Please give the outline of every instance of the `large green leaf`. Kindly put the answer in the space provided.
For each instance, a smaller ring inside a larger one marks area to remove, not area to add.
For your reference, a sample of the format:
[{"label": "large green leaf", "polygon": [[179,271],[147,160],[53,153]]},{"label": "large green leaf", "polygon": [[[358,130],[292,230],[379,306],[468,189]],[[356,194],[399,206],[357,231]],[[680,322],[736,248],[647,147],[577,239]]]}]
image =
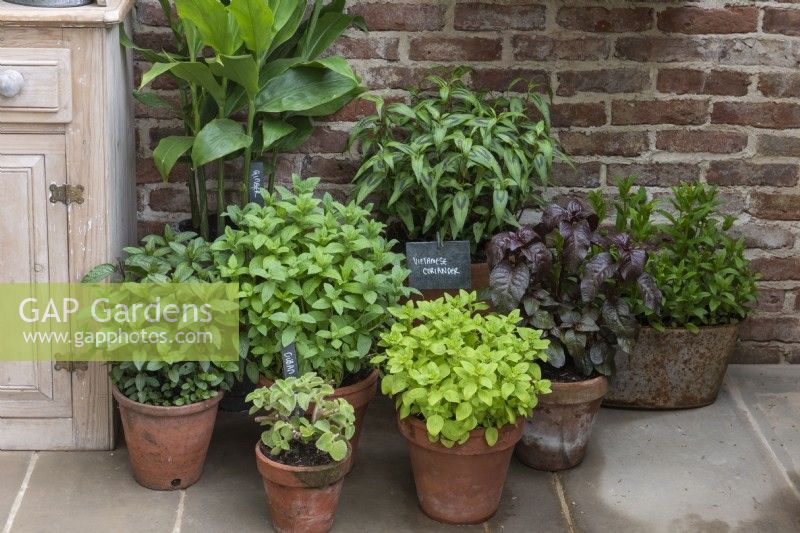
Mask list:
[{"label": "large green leaf", "polygon": [[259,61],[266,55],[274,34],[274,17],[273,13],[263,0],[230,0],[229,10],[236,20],[243,40],[247,48],[256,55]]},{"label": "large green leaf", "polygon": [[313,132],[313,124],[309,118],[300,116],[296,116],[286,119],[286,121],[296,129],[276,142],[271,147],[279,152],[290,152],[295,150],[307,141]]},{"label": "large green leaf", "polygon": [[140,88],[141,89],[163,74],[170,71],[178,62],[164,62],[162,63],[154,63],[147,71],[143,73]]},{"label": "large green leaf", "polygon": [[312,117],[329,116],[339,111],[347,104],[366,90],[363,87],[359,86],[338,98],[304,111],[296,112],[297,115]]},{"label": "large green leaf", "polygon": [[242,41],[239,32],[239,28],[235,18],[219,0],[175,0],[177,11],[180,17],[189,20],[195,24],[205,44],[211,47],[220,54],[231,55],[235,53]]},{"label": "large green leaf", "polygon": [[263,120],[262,125],[262,149],[266,150],[272,147],[273,144],[296,130],[294,126],[282,120],[276,119],[270,119],[268,118]]},{"label": "large green leaf", "polygon": [[243,87],[249,99],[254,99],[258,92],[259,86],[258,82],[259,74],[259,69],[257,64],[251,55],[244,55],[242,56],[220,56],[220,62],[213,62],[209,64],[211,71],[217,76],[227,78],[232,80]]},{"label": "large green leaf", "polygon": [[453,213],[455,224],[454,234],[459,235],[463,228],[470,210],[471,202],[468,194],[463,191],[459,191],[454,195],[453,202]]},{"label": "large green leaf", "polygon": [[300,40],[298,53],[307,60],[315,59],[329,48],[334,41],[355,21],[356,17],[339,13],[330,12],[321,15],[318,20],[313,33]]},{"label": "large green leaf", "polygon": [[220,107],[224,106],[225,96],[225,92],[220,84],[216,79],[208,66],[204,63],[187,61],[185,62],[155,63],[142,77],[142,88],[155,78],[166,72],[170,72],[177,77],[186,81],[204,88]]},{"label": "large green leaf", "polygon": [[228,119],[215,119],[207,124],[198,134],[195,140],[192,151],[192,158],[194,165],[198,167],[219,159],[251,145],[253,139],[244,133],[243,125]]},{"label": "large green leaf", "polygon": [[353,77],[349,77],[329,68],[303,66],[290,69],[266,83],[256,98],[257,110],[261,112],[285,112],[289,111],[298,112],[309,110],[338,99],[358,87],[358,81]]},{"label": "large green leaf", "polygon": [[271,52],[279,46],[293,37],[297,31],[305,12],[306,4],[306,0],[268,0],[269,7],[274,15],[274,26],[275,35],[272,41],[269,51]]},{"label": "large green leaf", "polygon": [[158,144],[153,153],[154,163],[163,180],[167,180],[172,169],[180,157],[184,155],[194,144],[194,137],[184,136],[170,136],[161,139]]}]

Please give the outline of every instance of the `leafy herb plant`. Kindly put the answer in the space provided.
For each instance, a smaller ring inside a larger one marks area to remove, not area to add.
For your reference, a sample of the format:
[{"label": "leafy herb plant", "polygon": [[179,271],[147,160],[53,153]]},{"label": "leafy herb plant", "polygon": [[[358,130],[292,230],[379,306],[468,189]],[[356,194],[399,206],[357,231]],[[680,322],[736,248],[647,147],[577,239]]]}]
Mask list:
[{"label": "leafy herb plant", "polygon": [[[372,195],[378,195],[377,206],[396,234],[406,240],[471,240],[473,252],[479,251],[493,233],[506,228],[518,226],[518,216],[525,206],[539,199],[539,191],[547,185],[554,159],[563,158],[551,133],[548,102],[531,85],[523,96],[493,96],[472,90],[462,81],[469,69],[459,68],[447,79],[432,75],[428,79],[437,89],[433,92],[415,92],[410,105],[403,103],[386,104],[382,98],[375,96],[365,97],[375,102],[377,113],[362,119],[352,131],[350,141],[358,143],[363,162],[354,179],[356,198],[359,204]],[[541,118],[532,118],[530,109],[535,109]]]},{"label": "leafy herb plant", "polygon": [[[666,208],[658,208],[658,202],[648,199],[644,187],[632,192],[633,178],[618,181],[620,198],[614,205],[616,212],[616,228],[634,232],[651,247],[650,258],[646,268],[663,292],[663,305],[660,311],[648,309],[638,301],[637,308],[642,310],[648,322],[655,327],[678,327],[698,331],[699,327],[735,323],[747,317],[751,305],[757,300],[756,274],[749,268],[749,261],[744,257],[744,238],[735,239],[728,235],[733,223],[733,217],[719,215],[718,189],[699,183],[685,183],[672,189],[672,195]],[[652,221],[652,214],[659,214],[667,221],[663,225]],[[602,205],[602,201],[595,199],[595,203]]]},{"label": "leafy herb plant", "polygon": [[550,382],[542,379],[538,361],[545,361],[548,343],[537,330],[517,326],[521,316],[517,310],[508,315],[484,314],[488,304],[478,302],[476,294],[461,291],[457,296],[446,295],[438,300],[413,302],[390,310],[396,319],[390,331],[382,333],[380,344],[386,350],[371,361],[381,365],[386,372],[382,380],[382,392],[394,397],[400,417],[419,416],[425,420],[430,440],[449,447],[466,442],[471,430],[485,428],[485,439],[490,446],[498,440],[498,429],[508,424],[515,424],[519,416],[528,416],[537,403],[537,395],[550,392]]},{"label": "leafy herb plant", "polygon": [[369,218],[369,211],[352,203],[344,206],[326,194],[322,199],[313,197],[318,178],[302,180],[295,175],[292,192],[280,186],[274,194],[264,193],[265,205],[229,206],[228,215],[238,229],[227,228],[212,246],[223,280],[240,283],[241,322],[246,334],[243,346],[250,351],[246,371],[252,381],[257,381],[260,372],[273,379],[282,375],[281,349],[295,342],[301,373],[313,371],[339,386],[349,374],[358,374],[365,366],[378,330],[388,321],[387,309],[412,291],[403,284],[409,273],[402,265],[402,256],[391,251],[394,242],[384,239],[384,225]]},{"label": "leafy herb plant", "polygon": [[556,368],[566,367],[586,377],[596,372],[607,375],[611,374],[615,347],[631,352],[638,330],[638,323],[628,295],[635,294],[646,307],[658,313],[662,296],[652,277],[644,271],[649,256],[626,234],[605,235],[598,230],[599,217],[588,205],[577,199],[571,199],[564,208],[553,204],[544,211],[542,221],[537,227],[526,225],[516,231],[495,235],[487,248],[490,267],[490,289],[493,301],[500,311],[522,310],[527,324],[544,331],[550,342],[548,349],[548,364]]},{"label": "leafy herb plant", "polygon": [[[110,374],[112,382],[129,398],[140,403],[161,406],[181,406],[203,401],[217,396],[221,390],[230,390],[239,364],[229,361],[183,361],[171,362],[168,354],[163,359],[146,361],[142,360],[117,362],[111,365]],[[166,225],[164,236],[150,235],[143,239],[143,247],[125,247],[127,256],[119,265],[103,264],[96,267],[81,280],[86,283],[96,283],[114,275],[121,276],[122,281],[138,283],[201,283],[218,281],[218,274],[212,262],[212,256],[209,244],[192,232],[174,232]]]},{"label": "leafy herb plant", "polygon": [[293,377],[278,380],[270,387],[260,388],[247,395],[246,401],[252,403],[250,414],[265,412],[254,419],[266,428],[261,437],[262,444],[269,449],[272,456],[279,456],[300,446],[313,444],[318,450],[329,455],[333,461],[342,461],[347,455],[348,447],[347,442],[353,436],[355,429],[355,414],[352,406],[345,399],[328,400],[324,398],[332,393],[334,389],[314,373],[308,373],[299,378]]}]

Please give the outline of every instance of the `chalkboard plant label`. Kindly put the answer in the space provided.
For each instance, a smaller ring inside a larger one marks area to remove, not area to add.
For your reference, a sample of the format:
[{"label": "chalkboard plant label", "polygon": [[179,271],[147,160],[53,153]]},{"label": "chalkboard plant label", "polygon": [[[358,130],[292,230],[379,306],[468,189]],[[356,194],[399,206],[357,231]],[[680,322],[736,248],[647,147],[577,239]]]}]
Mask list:
[{"label": "chalkboard plant label", "polygon": [[264,199],[261,194],[261,189],[266,187],[265,181],[264,162],[252,161],[248,186],[249,192],[249,201],[264,206]]},{"label": "chalkboard plant label", "polygon": [[471,264],[470,245],[469,241],[430,241],[428,242],[407,242],[406,247],[406,253],[408,265],[410,271],[409,282],[410,286],[421,290],[438,289],[471,289]]},{"label": "chalkboard plant label", "polygon": [[295,342],[292,343],[282,349],[281,353],[283,364],[283,374],[284,378],[293,377],[297,377],[300,375]]}]

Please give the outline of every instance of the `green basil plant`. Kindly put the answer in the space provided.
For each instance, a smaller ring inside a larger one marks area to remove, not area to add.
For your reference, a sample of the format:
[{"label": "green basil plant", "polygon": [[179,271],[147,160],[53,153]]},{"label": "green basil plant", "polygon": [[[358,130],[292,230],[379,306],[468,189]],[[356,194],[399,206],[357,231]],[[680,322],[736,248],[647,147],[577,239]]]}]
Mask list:
[{"label": "green basil plant", "polygon": [[425,420],[429,439],[448,447],[466,442],[472,429],[485,428],[485,441],[491,446],[497,442],[499,429],[508,424],[515,424],[519,417],[528,416],[537,404],[537,395],[550,393],[550,382],[541,378],[540,362],[546,361],[547,340],[543,339],[541,331],[518,326],[521,318],[518,310],[507,315],[485,314],[488,305],[478,301],[476,293],[461,292],[456,296],[446,295],[438,300],[411,302],[390,311],[396,319],[390,330],[381,334],[380,346],[386,350],[372,359],[373,363],[381,365],[384,371],[382,386],[383,393],[394,397],[400,417],[419,416]]},{"label": "green basil plant", "polygon": [[243,347],[249,354],[245,369],[250,380],[257,382],[261,373],[272,380],[282,375],[281,349],[295,342],[301,374],[312,371],[339,387],[349,377],[365,370],[374,340],[389,318],[386,310],[411,293],[404,283],[409,273],[402,265],[404,257],[391,251],[395,243],[384,238],[384,224],[371,219],[368,210],[353,203],[344,205],[327,194],[321,199],[313,196],[319,178],[303,179],[293,176],[293,192],[278,186],[275,193],[263,192],[265,205],[228,206],[227,214],[238,229],[228,227],[212,246],[223,280],[239,283]]}]

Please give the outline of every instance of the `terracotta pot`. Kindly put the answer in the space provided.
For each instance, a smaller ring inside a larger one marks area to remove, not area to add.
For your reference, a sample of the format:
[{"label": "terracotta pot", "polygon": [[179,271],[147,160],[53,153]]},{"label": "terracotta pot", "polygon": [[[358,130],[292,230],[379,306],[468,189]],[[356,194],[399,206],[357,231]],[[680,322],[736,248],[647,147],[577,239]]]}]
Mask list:
[{"label": "terracotta pot", "polygon": [[681,328],[673,328],[660,332],[651,328],[642,328],[634,352],[630,354],[618,353],[615,359],[616,371],[610,383],[610,389],[604,401],[604,405],[619,407],[659,409],[693,408],[708,405],[715,401],[719,391],[739,333],[739,324],[705,327],[696,334]]},{"label": "terracotta pot", "polygon": [[516,449],[516,455],[524,464],[540,470],[553,471],[568,469],[577,465],[583,460],[594,421],[601,405],[602,399],[608,388],[608,381],[606,377],[600,376],[589,380],[578,382],[552,382],[552,393],[539,396],[539,403],[529,418],[525,421],[522,438]]},{"label": "terracotta pot", "polygon": [[344,477],[351,461],[352,447],[348,445],[348,455],[344,460],[326,465],[303,467],[285,465],[272,460],[261,451],[261,444],[257,443],[255,449],[258,470],[262,478],[271,519],[274,529],[280,533],[324,533],[329,531],[332,527]]},{"label": "terracotta pot", "polygon": [[[480,291],[488,288],[490,271],[487,262],[482,263],[473,263],[471,266],[471,291]],[[415,300],[432,300],[442,297],[445,293],[454,294],[458,294],[458,290],[421,290],[422,296],[411,296]]]},{"label": "terracotta pot", "polygon": [[448,448],[437,442],[429,442],[425,423],[414,416],[398,420],[400,431],[408,441],[412,466],[419,504],[425,514],[437,521],[452,524],[476,524],[488,520],[498,509],[514,446],[521,437],[523,419],[521,416],[516,425],[508,425],[500,429],[497,443],[491,447],[486,443],[483,429],[472,430],[468,442]]},{"label": "terracotta pot", "polygon": [[187,488],[198,481],[202,473],[214,426],[219,404],[224,394],[220,392],[215,398],[186,406],[174,407],[151,406],[132,401],[113,386],[113,396],[118,401],[127,446],[134,477],[141,486],[156,490],[175,490]]},{"label": "terracotta pot", "polygon": [[[366,379],[349,386],[334,389],[334,393],[327,398],[331,399],[344,398],[354,409],[356,418],[354,435],[350,441],[353,449],[350,465],[348,471],[353,467],[364,420],[369,402],[374,398],[377,392],[377,383],[379,376],[379,371],[375,368]],[[272,385],[272,381],[264,376],[260,376],[259,385],[268,387]]]}]

